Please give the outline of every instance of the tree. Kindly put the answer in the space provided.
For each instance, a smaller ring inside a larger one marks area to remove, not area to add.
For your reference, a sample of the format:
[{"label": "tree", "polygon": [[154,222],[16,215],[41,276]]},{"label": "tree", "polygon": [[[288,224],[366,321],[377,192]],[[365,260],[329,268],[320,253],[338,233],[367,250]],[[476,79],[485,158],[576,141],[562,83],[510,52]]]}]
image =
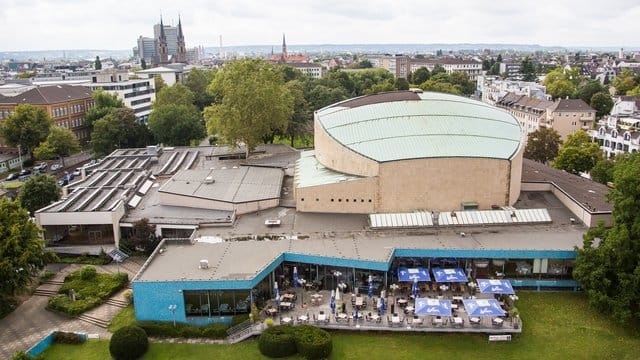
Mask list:
[{"label": "tree", "polygon": [[602,156],[598,144],[590,141],[589,136],[585,131],[581,130],[573,134],[570,134],[565,142],[560,149],[558,155],[551,165],[554,167],[575,174],[583,172],[588,172],[593,168],[596,163]]},{"label": "tree", "polygon": [[[0,248],[0,293],[0,301],[6,302],[8,297],[15,295],[16,291],[22,289],[31,281],[32,277],[36,276],[46,263],[55,259],[55,255],[45,251],[44,244],[40,236],[40,231],[35,223],[29,219],[29,215],[26,209],[22,208],[18,201],[11,201],[5,198],[0,200]],[[4,308],[4,303],[0,307]]]},{"label": "tree", "polygon": [[465,95],[471,95],[475,92],[476,88],[476,84],[474,82],[470,81],[468,76],[465,72],[457,71],[450,74],[449,78],[449,82],[455,86],[459,87],[461,93]]},{"label": "tree", "polygon": [[561,143],[561,135],[554,129],[545,127],[541,127],[535,131],[528,134],[527,144],[525,148],[524,157],[538,162],[546,164],[557,156]]},{"label": "tree", "polygon": [[299,80],[287,82],[286,85],[294,99],[293,107],[294,111],[292,116],[287,126],[285,133],[290,138],[290,144],[293,148],[295,136],[303,136],[311,132],[312,126],[311,119],[312,121],[312,113],[308,102],[304,95],[304,86]]},{"label": "tree", "polygon": [[573,272],[573,276],[585,290],[591,305],[601,312],[609,314],[620,323],[637,325],[640,320],[640,293],[637,288],[640,283],[640,247],[640,178],[637,173],[640,166],[640,155],[635,153],[617,160],[614,166],[613,179],[615,186],[608,194],[608,200],[613,203],[613,223],[611,229],[607,230],[601,225],[591,229],[584,235],[583,249],[577,249],[576,265]]},{"label": "tree", "polygon": [[217,73],[209,88],[209,92],[222,94],[222,101],[207,107],[204,112],[209,134],[219,133],[224,142],[231,146],[236,146],[242,141],[246,147],[246,157],[262,141],[263,137],[272,133],[285,130],[289,120],[293,114],[293,97],[285,85],[282,73],[271,64],[259,59],[248,59],[231,62],[227,64]]},{"label": "tree", "polygon": [[365,60],[361,60],[358,64],[358,68],[364,69],[373,68],[373,64],[367,59],[363,59]]},{"label": "tree", "polygon": [[117,148],[138,147],[144,146],[153,142],[152,136],[146,126],[137,122],[134,111],[128,108],[112,109],[106,116],[95,122],[90,144],[96,156],[104,156],[112,152]]},{"label": "tree", "polygon": [[500,64],[501,63],[497,62],[493,64],[490,69],[489,72],[490,75],[499,75],[500,73]]},{"label": "tree", "polygon": [[38,159],[53,159],[57,157],[65,157],[80,151],[80,145],[75,135],[71,130],[57,126],[53,126],[46,140],[39,145],[35,150],[34,153]]},{"label": "tree", "polygon": [[438,64],[437,63],[431,71],[431,75],[432,77],[438,74],[442,73],[446,73],[446,71],[442,65]]},{"label": "tree", "polygon": [[613,101],[611,97],[608,93],[604,92],[600,92],[593,95],[590,102],[591,107],[596,110],[596,116],[601,117],[605,116],[605,115],[609,114],[614,105]]},{"label": "tree", "polygon": [[215,73],[214,71],[202,70],[195,68],[190,71],[185,86],[193,93],[194,99],[194,103],[199,109],[201,111],[207,106],[211,105],[214,99],[212,95],[207,92],[207,88],[213,79]]},{"label": "tree", "polygon": [[7,118],[4,122],[0,124],[0,133],[7,143],[11,146],[17,147],[19,145],[34,158],[33,150],[49,135],[50,129],[53,125],[53,121],[44,109],[28,104],[21,104],[16,107],[15,113]]},{"label": "tree", "polygon": [[22,206],[33,216],[36,210],[40,209],[60,199],[60,189],[56,182],[56,179],[52,176],[41,174],[37,174],[25,182],[21,190],[18,198]]},{"label": "tree", "polygon": [[638,86],[638,84],[635,79],[633,73],[629,69],[625,69],[611,81],[611,85],[616,89],[616,95],[625,95],[629,91]]},{"label": "tree", "polygon": [[612,181],[613,179],[614,161],[604,158],[597,161],[594,167],[591,169],[590,174],[591,179],[595,181],[600,183],[605,184]]},{"label": "tree", "polygon": [[413,72],[411,78],[411,83],[416,85],[420,85],[426,81],[429,80],[431,74],[430,74],[429,70],[425,67],[420,67]]},{"label": "tree", "polygon": [[102,68],[102,64],[100,59],[97,55],[94,64],[94,66],[95,70],[101,70]]},{"label": "tree", "polygon": [[94,91],[92,95],[93,97],[95,106],[87,112],[85,117],[86,123],[89,127],[93,127],[94,123],[108,114],[112,109],[117,108],[123,108],[124,104],[122,100],[118,99],[117,95],[108,93],[101,89],[97,89],[99,90]]},{"label": "tree", "polygon": [[597,93],[606,92],[605,87],[601,84],[599,80],[587,80],[577,88],[575,93],[576,97],[582,99],[585,103],[590,104],[593,96]]},{"label": "tree", "polygon": [[394,82],[394,88],[397,90],[409,90],[409,88],[410,86],[408,81],[404,78],[396,78]]},{"label": "tree", "polygon": [[500,63],[503,62],[503,59],[501,54],[498,54],[496,61],[496,62]]},{"label": "tree", "polygon": [[159,107],[165,105],[171,104],[176,105],[181,105],[190,106],[194,105],[195,101],[194,93],[185,86],[181,84],[177,83],[172,86],[168,87],[163,87],[156,95],[156,99],[153,105],[154,110]]},{"label": "tree", "polygon": [[521,63],[520,73],[522,74],[522,80],[531,82],[537,80],[536,71],[534,64],[529,59],[529,57],[525,57],[525,58]]},{"label": "tree", "polygon": [[155,75],[154,78],[154,86],[156,94],[160,92],[163,88],[167,86],[165,82],[161,76],[159,75]]},{"label": "tree", "polygon": [[577,86],[582,82],[582,77],[580,77],[578,68],[568,70],[558,66],[557,68],[549,72],[545,77],[544,84],[547,88],[547,93],[551,95],[555,99],[573,96],[576,91]]},{"label": "tree", "polygon": [[166,145],[177,146],[189,146],[192,140],[198,140],[205,137],[205,130],[201,118],[200,113],[196,106],[192,105],[178,104],[167,104],[155,107],[149,117],[148,126],[151,132],[155,137],[156,140]]},{"label": "tree", "polygon": [[350,96],[343,87],[330,87],[323,85],[316,85],[308,91],[305,97],[309,103],[313,112],[327,106],[346,99]]},{"label": "tree", "polygon": [[156,226],[149,223],[149,219],[143,218],[133,223],[131,234],[131,244],[135,248],[147,252],[151,249],[150,248],[155,246],[156,238],[155,234],[156,232]]},{"label": "tree", "polygon": [[143,70],[147,69],[147,64],[145,59],[143,57],[141,60],[141,67]]},{"label": "tree", "polygon": [[456,87],[450,83],[446,82],[438,82],[431,79],[420,85],[421,90],[453,94],[458,95],[463,95],[459,88]]},{"label": "tree", "polygon": [[627,95],[632,96],[639,96],[640,94],[640,85],[639,85],[634,88],[628,91],[627,90]]}]

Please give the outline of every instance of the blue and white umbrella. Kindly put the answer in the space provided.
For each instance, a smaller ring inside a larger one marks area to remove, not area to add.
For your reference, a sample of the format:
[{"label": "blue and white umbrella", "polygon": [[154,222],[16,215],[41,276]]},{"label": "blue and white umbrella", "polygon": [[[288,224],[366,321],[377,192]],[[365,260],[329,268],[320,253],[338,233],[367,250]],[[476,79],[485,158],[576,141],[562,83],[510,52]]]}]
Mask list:
[{"label": "blue and white umbrella", "polygon": [[501,307],[498,301],[494,299],[464,299],[463,302],[466,311],[469,316],[505,316],[505,311]]},{"label": "blue and white umbrella", "polygon": [[298,274],[297,267],[294,266],[293,271],[293,284],[294,288],[297,288],[298,286]]},{"label": "blue and white umbrella", "polygon": [[383,314],[384,314],[385,310],[385,302],[383,298],[381,297],[379,302],[380,306],[380,313]]},{"label": "blue and white umbrella", "polygon": [[274,301],[276,308],[278,308],[280,303],[280,298],[279,293],[278,286],[277,282],[274,282],[274,295],[275,299]]},{"label": "blue and white umbrella", "polygon": [[369,275],[368,280],[368,296],[370,299],[373,295],[373,280],[371,275]]},{"label": "blue and white umbrella", "polygon": [[403,282],[409,282],[415,280],[413,279],[418,279],[418,281],[432,281],[429,274],[428,269],[422,268],[421,267],[417,268],[412,268],[398,267],[398,281]]},{"label": "blue and white umbrella", "polygon": [[452,269],[432,268],[432,271],[434,275],[435,281],[439,283],[456,282],[466,282],[468,281],[465,273],[463,269],[459,268]]},{"label": "blue and white umbrella", "polygon": [[330,306],[332,314],[335,314],[336,306],[336,302],[335,293],[333,289],[331,292],[330,302]]},{"label": "blue and white umbrella", "polygon": [[509,280],[505,279],[477,279],[478,286],[481,293],[504,294],[516,294]]},{"label": "blue and white umbrella", "polygon": [[414,278],[414,281],[412,285],[412,293],[414,297],[414,299],[418,297],[419,293],[418,279],[416,278]]},{"label": "blue and white umbrella", "polygon": [[416,298],[414,314],[424,316],[422,315],[437,316],[451,316],[452,313],[451,300],[440,299],[422,298]]}]

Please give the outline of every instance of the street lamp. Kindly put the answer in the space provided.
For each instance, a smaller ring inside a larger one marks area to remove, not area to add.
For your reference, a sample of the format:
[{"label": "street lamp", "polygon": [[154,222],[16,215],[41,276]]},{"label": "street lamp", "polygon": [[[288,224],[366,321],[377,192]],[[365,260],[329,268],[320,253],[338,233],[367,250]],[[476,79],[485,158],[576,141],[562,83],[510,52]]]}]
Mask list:
[{"label": "street lamp", "polygon": [[169,311],[173,314],[173,323],[174,329],[176,326],[176,317],[175,313],[178,305],[172,304],[168,306]]}]

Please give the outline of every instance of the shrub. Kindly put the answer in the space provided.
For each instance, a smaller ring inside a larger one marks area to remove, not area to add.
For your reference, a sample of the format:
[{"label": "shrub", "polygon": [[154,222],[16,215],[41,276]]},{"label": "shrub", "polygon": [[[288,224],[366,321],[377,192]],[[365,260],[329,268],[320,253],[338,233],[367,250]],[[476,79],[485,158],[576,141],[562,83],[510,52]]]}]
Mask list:
[{"label": "shrub", "polygon": [[131,289],[129,289],[123,292],[123,296],[128,303],[131,304],[133,301],[133,293]]},{"label": "shrub", "polygon": [[55,273],[51,271],[47,270],[46,270],[40,275],[40,279],[41,283],[46,281],[49,280],[55,276]]},{"label": "shrub", "polygon": [[295,333],[296,347],[299,354],[306,359],[323,359],[328,358],[332,350],[332,340],[330,334],[324,330],[310,325],[297,326]]},{"label": "shrub", "polygon": [[137,323],[149,336],[170,337],[201,338],[199,337],[219,339],[227,337],[226,331],[228,328],[228,324],[210,324],[202,327],[183,324],[179,323],[174,327],[172,322],[145,321]]},{"label": "shrub", "polygon": [[259,341],[259,349],[262,354],[268,357],[276,358],[290,356],[297,352],[296,343],[293,333],[292,326],[276,326],[267,328],[260,336]]},{"label": "shrub", "polygon": [[80,277],[81,279],[86,281],[91,280],[95,278],[97,274],[97,269],[93,266],[88,265],[81,268],[80,273]]},{"label": "shrub", "polygon": [[12,359],[15,360],[31,360],[34,358],[32,357],[23,351],[18,351],[13,355]]},{"label": "shrub", "polygon": [[84,342],[85,340],[83,337],[78,334],[70,332],[55,331],[54,335],[54,339],[52,340],[56,343],[69,344],[80,344]]},{"label": "shrub", "polygon": [[149,345],[147,335],[143,329],[134,325],[123,327],[115,332],[110,340],[109,349],[111,356],[117,360],[132,360],[137,359],[143,355],[147,350]]},{"label": "shrub", "polygon": [[272,327],[274,324],[274,320],[270,318],[267,318],[265,321],[266,326],[268,327]]}]

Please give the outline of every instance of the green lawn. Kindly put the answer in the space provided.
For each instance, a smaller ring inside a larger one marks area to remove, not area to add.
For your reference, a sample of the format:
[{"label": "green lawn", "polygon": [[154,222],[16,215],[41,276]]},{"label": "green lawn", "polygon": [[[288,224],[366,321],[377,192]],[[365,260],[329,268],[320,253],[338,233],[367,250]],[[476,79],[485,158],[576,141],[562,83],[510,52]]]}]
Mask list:
[{"label": "green lawn", "polygon": [[113,333],[122,327],[135,324],[135,314],[134,310],[133,305],[129,305],[113,317],[110,323],[108,328],[109,332]]},{"label": "green lawn", "polygon": [[[588,307],[584,295],[572,293],[521,293],[517,304],[524,324],[523,333],[508,343],[487,343],[487,335],[449,334],[426,334],[352,333],[346,332],[334,333],[334,348],[331,359],[394,359],[466,358],[474,360],[485,359],[544,359],[640,359],[640,337],[620,328]],[[152,344],[144,359],[252,359],[261,358],[255,340],[235,345]],[[108,341],[92,341],[84,345],[54,345],[45,354],[45,359],[108,359]]]}]

